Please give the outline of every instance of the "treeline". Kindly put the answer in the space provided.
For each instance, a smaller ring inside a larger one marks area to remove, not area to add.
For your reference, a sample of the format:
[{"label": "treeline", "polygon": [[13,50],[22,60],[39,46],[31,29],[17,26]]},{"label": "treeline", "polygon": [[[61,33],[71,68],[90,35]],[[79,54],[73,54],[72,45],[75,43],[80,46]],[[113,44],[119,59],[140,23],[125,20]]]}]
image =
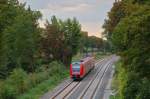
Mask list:
[{"label": "treeline", "polygon": [[108,42],[106,42],[108,41],[101,38],[94,36],[88,36],[88,32],[82,31],[81,34],[81,38],[80,43],[81,41],[80,46],[80,51],[81,53],[96,52],[96,51],[107,52],[105,51],[110,52],[111,50],[111,49]]},{"label": "treeline", "polygon": [[41,13],[37,11],[32,11],[30,8],[26,9],[24,4],[18,4],[20,3],[16,0],[1,0],[0,3],[0,78],[4,78],[15,68],[22,68],[27,71],[30,72],[30,71],[34,71],[36,67],[35,63],[36,63],[35,59],[37,58],[36,53],[38,53],[40,36],[40,29],[38,26],[38,20],[41,16]]},{"label": "treeline", "polygon": [[46,26],[45,24],[46,28],[44,31],[43,36],[41,40],[42,45],[41,48],[42,53],[41,53],[44,57],[46,61],[53,60],[61,61],[64,65],[69,66],[70,63],[72,59],[72,56],[76,54],[78,50],[80,42],[81,34],[81,26],[78,21],[74,18],[72,21],[72,19],[68,19],[64,21],[60,20],[62,19],[57,19],[54,15],[51,20],[51,23],[47,21]]},{"label": "treeline", "polygon": [[119,84],[120,82],[119,91],[119,99],[150,99],[150,1],[148,0],[126,0],[118,1],[116,0],[111,10],[108,14],[108,19],[106,20],[104,25],[105,31],[104,33],[111,42],[112,40],[113,46],[121,57],[121,61],[122,63],[121,68],[118,75],[119,77]]},{"label": "treeline", "polygon": [[[57,83],[61,80],[66,77],[68,73],[66,67],[68,67],[71,61],[73,55],[77,53],[80,43],[81,35],[81,26],[77,20],[68,18],[69,19],[63,20],[59,19],[54,16],[51,19],[51,21],[47,21],[44,28],[40,28],[38,22],[41,17],[42,19],[42,14],[38,11],[34,11],[29,7],[24,4],[19,3],[18,0],[1,0],[0,3],[0,98],[5,99],[14,99],[18,98],[20,99],[22,95],[30,89],[35,87],[46,80],[51,79],[51,82]],[[48,88],[44,88],[44,90]]]},{"label": "treeline", "polygon": [[0,1],[0,78],[4,78],[15,68],[21,68],[27,72],[33,72],[43,64],[47,62],[48,63],[55,60],[62,62],[63,64],[67,66],[70,64],[72,56],[77,53],[77,50],[79,43],[81,32],[81,27],[79,23],[75,18],[73,19],[68,19],[64,21],[55,17],[56,16],[52,17],[51,22],[47,21],[46,25],[45,23],[46,28],[44,29],[40,28],[39,25],[38,21],[42,16],[40,12],[38,11],[33,11],[29,8],[31,7],[25,8],[25,4],[21,4],[16,0],[4,0]]}]

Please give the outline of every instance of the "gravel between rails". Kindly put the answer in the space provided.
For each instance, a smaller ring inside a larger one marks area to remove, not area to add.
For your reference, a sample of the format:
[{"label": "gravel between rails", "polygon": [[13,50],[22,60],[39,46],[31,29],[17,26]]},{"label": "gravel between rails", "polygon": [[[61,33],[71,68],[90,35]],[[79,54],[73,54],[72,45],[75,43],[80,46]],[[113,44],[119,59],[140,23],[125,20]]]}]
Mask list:
[{"label": "gravel between rails", "polygon": [[[106,73],[104,72],[109,72],[109,70],[111,71],[109,67],[112,67],[108,65],[112,65],[109,63],[113,63],[113,58],[115,57],[114,55],[112,56],[106,57],[95,62],[98,62],[94,64],[96,65],[95,67],[91,72],[86,75],[86,77],[84,77],[82,81],[74,81],[71,79],[67,79],[65,80],[60,84],[52,91],[47,93],[40,98],[41,99],[78,99],[76,98],[81,99],[100,99],[95,97],[98,97],[97,92],[98,94],[99,89],[102,89],[99,87],[102,82],[103,85],[103,83],[108,81],[104,80],[104,82],[100,81],[105,77]],[[89,94],[89,91],[90,93],[89,88],[91,89],[93,90],[92,95],[88,94],[90,96],[85,95],[88,91]],[[90,85],[97,87],[95,89],[94,87],[94,91],[92,88],[90,88],[92,86]],[[98,81],[98,85],[96,82],[94,86],[93,83],[94,81]],[[99,79],[100,76],[101,79],[99,80],[95,80],[96,78]],[[78,97],[78,96],[83,96],[79,98]],[[87,98],[84,98],[85,97]],[[95,98],[92,98],[93,97]]]},{"label": "gravel between rails", "polygon": [[[70,94],[71,93],[73,89],[77,88],[77,86],[81,84],[80,80],[79,82],[73,82],[62,90],[62,91],[53,97],[49,99],[63,99],[69,95],[67,94]],[[103,61],[105,60],[101,60],[96,64],[94,65],[97,65],[102,62]],[[95,66],[97,67],[99,66]]]},{"label": "gravel between rails", "polygon": [[43,95],[40,99],[50,99],[50,97],[54,96],[54,95],[59,93],[63,88],[64,90],[64,86],[65,87],[74,81],[71,79],[64,79],[64,81],[63,81],[55,88],[51,91],[50,91]]},{"label": "gravel between rails", "polygon": [[64,99],[76,99],[77,98],[77,94],[78,95],[82,92],[85,87],[89,82],[90,81],[95,77],[93,76],[97,76],[96,75],[101,68],[98,67],[101,67],[104,62],[106,62],[106,59],[102,60],[104,61],[99,62],[95,68],[93,68],[95,69],[91,71],[80,83],[67,97]]},{"label": "gravel between rails", "polygon": [[113,68],[112,67],[115,62],[120,58],[116,57],[115,57],[113,61],[113,63],[112,61],[107,71],[104,75],[102,79],[95,92],[92,98],[93,99],[104,99],[104,95],[105,91],[104,93],[106,87],[108,84],[110,77],[112,74]]},{"label": "gravel between rails", "polygon": [[89,82],[91,83],[87,85],[85,89],[79,96],[77,99],[94,99],[92,98],[94,93],[95,93],[96,89],[100,82],[103,76],[107,70],[112,60],[111,58],[110,60],[109,60],[105,63],[103,64],[102,68],[98,73],[96,76],[97,77],[92,78],[94,79]]}]

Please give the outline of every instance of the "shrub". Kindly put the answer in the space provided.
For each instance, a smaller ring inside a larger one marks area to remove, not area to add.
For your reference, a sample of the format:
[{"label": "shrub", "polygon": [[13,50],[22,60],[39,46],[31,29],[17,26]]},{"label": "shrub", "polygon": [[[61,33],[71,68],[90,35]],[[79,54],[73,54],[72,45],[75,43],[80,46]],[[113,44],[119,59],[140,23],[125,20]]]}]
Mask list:
[{"label": "shrub", "polygon": [[49,66],[50,69],[47,71],[52,74],[50,75],[57,74],[62,74],[65,70],[66,69],[64,65],[62,63],[55,61],[49,64]]},{"label": "shrub", "polygon": [[140,90],[138,94],[136,99],[150,99],[150,81],[147,79],[143,79],[141,86],[139,88]]},{"label": "shrub", "polygon": [[14,70],[11,74],[5,81],[1,82],[1,86],[0,87],[1,89],[0,94],[0,98],[5,99],[16,99],[16,96],[19,94],[24,93],[28,88],[29,90],[29,83],[28,76],[25,71],[19,68],[15,69]]},{"label": "shrub", "polygon": [[16,96],[17,94],[14,87],[12,85],[8,84],[4,83],[6,84],[2,84],[0,87],[0,99],[16,99]]},{"label": "shrub", "polygon": [[66,77],[66,70],[65,66],[60,63],[55,61],[55,62],[50,63],[49,65],[41,68],[36,72],[28,74],[22,69],[20,68],[14,69],[12,73],[10,75],[6,80],[0,81],[0,99],[16,99],[16,97],[21,95],[22,94],[23,94],[28,91],[32,88],[45,81],[51,77],[54,78],[51,80],[58,80],[63,77],[63,78]]},{"label": "shrub", "polygon": [[140,89],[139,90],[141,83],[140,78],[137,76],[139,75],[134,72],[129,73],[127,74],[128,78],[126,83],[124,84],[124,88],[122,92],[123,92],[124,99],[135,99],[137,94],[138,94],[138,93]]},{"label": "shrub", "polygon": [[123,91],[124,90],[127,80],[127,75],[124,68],[123,67],[122,61],[118,61],[115,66],[116,68],[115,69],[115,73],[112,84],[112,88],[114,91],[114,89],[118,92],[115,97],[119,97],[116,99],[124,99],[123,96],[124,98]]},{"label": "shrub", "polygon": [[19,68],[18,69],[14,69],[14,70],[8,78],[7,81],[9,83],[15,87],[16,87],[16,90],[18,94],[21,93],[25,92],[29,87],[28,88],[29,84],[28,80],[29,81],[28,79],[28,75],[27,74],[23,69]]}]

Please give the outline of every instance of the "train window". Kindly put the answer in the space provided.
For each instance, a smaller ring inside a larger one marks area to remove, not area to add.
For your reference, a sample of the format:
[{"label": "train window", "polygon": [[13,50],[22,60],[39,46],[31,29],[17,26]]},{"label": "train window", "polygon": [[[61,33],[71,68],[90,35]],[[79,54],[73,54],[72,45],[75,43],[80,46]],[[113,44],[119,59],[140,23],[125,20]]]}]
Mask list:
[{"label": "train window", "polygon": [[73,62],[72,67],[73,72],[80,72],[80,63],[74,63]]}]

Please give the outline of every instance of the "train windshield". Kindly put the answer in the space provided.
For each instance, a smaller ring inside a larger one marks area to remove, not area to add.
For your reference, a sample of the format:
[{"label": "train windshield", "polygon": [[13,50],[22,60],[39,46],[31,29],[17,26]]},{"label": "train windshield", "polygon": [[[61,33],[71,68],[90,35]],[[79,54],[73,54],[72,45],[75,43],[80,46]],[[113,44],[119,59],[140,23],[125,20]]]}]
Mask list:
[{"label": "train windshield", "polygon": [[73,72],[80,72],[80,63],[78,62],[74,63],[72,65]]}]

